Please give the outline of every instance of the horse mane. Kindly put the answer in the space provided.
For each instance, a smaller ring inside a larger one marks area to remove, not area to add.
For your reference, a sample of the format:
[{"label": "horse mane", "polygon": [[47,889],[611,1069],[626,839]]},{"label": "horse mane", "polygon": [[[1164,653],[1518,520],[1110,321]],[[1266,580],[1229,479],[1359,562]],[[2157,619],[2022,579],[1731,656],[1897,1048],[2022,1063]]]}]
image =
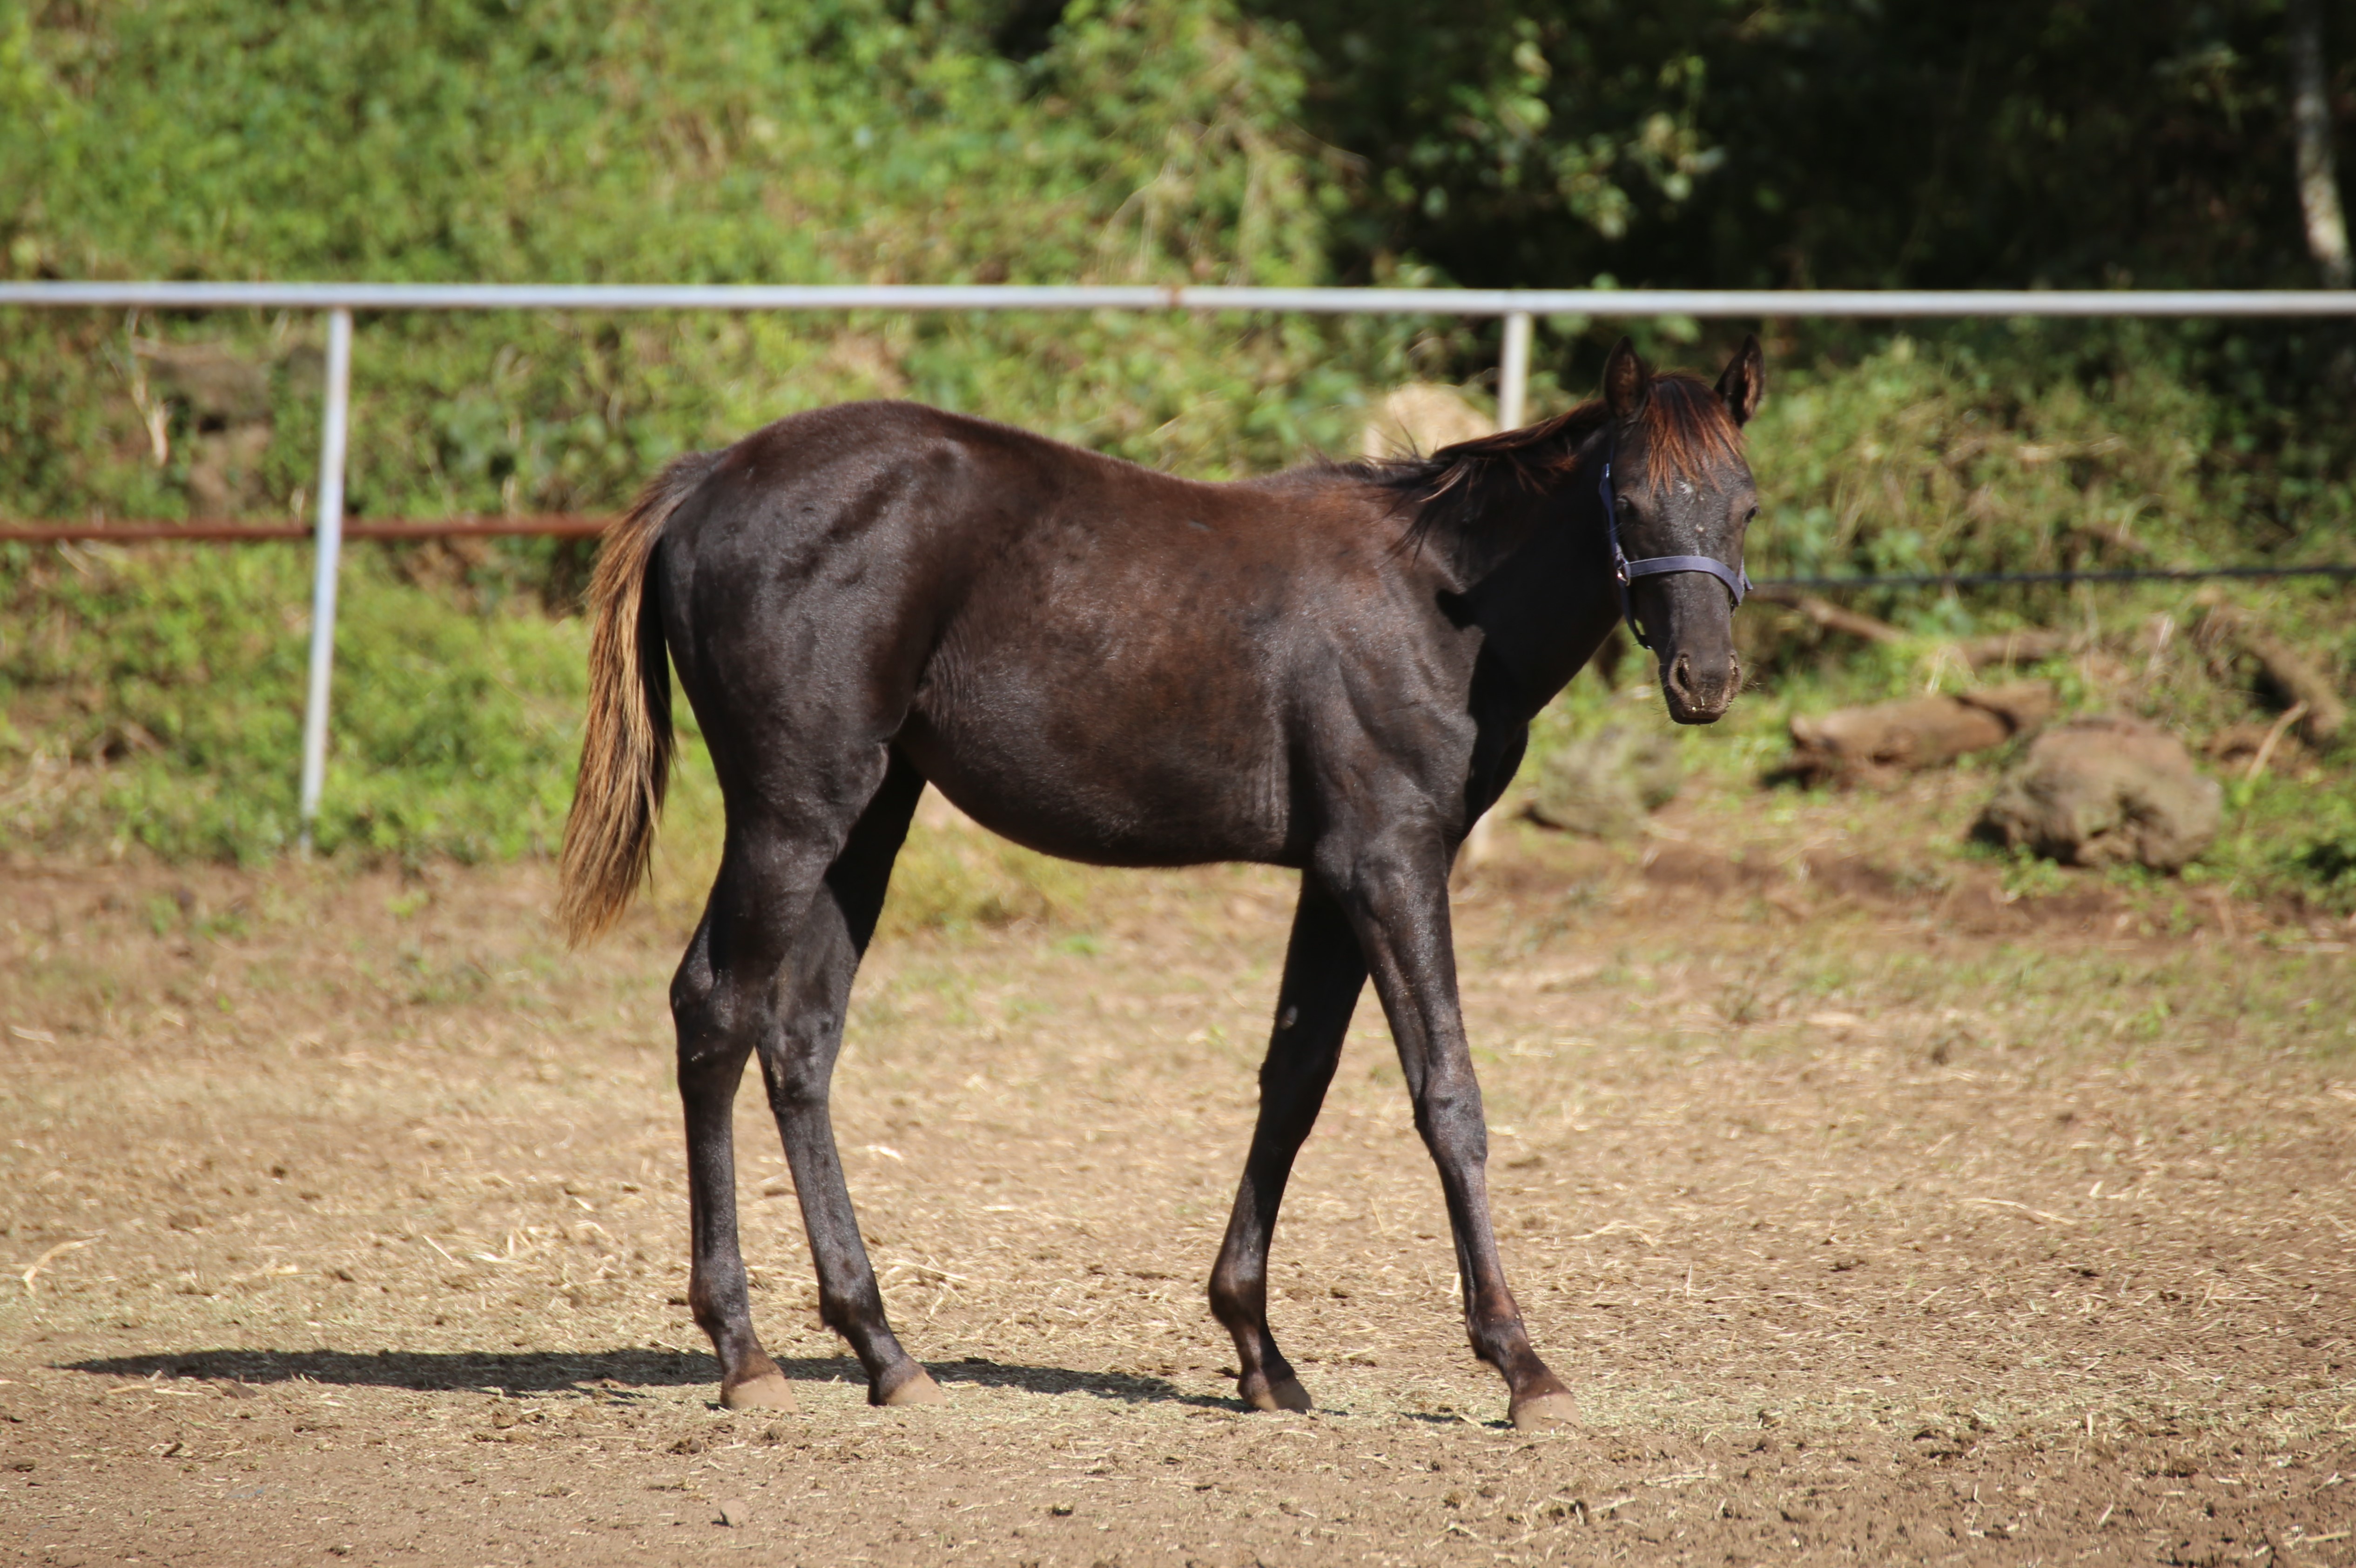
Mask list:
[{"label": "horse mane", "polygon": [[[1473,523],[1486,481],[1505,475],[1525,490],[1554,489],[1580,468],[1580,450],[1590,436],[1612,420],[1608,405],[1597,399],[1539,423],[1446,446],[1430,453],[1339,464],[1344,471],[1392,493],[1402,506],[1418,509],[1409,541],[1416,544],[1436,528]],[[1740,460],[1742,433],[1714,388],[1697,377],[1678,371],[1655,375],[1638,424],[1646,443],[1643,492],[1655,493],[1672,479],[1700,479],[1712,463]]]}]

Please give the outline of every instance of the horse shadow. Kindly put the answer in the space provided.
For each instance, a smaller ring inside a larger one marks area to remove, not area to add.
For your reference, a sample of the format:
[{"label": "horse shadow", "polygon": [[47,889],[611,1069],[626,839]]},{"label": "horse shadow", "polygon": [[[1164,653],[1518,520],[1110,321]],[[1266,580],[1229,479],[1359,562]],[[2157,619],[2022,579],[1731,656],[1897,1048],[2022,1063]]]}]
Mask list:
[{"label": "horse shadow", "polygon": [[[84,1360],[62,1364],[59,1370],[124,1378],[207,1381],[244,1387],[302,1381],[331,1386],[376,1387],[415,1392],[471,1392],[493,1395],[554,1394],[628,1402],[649,1399],[657,1390],[702,1386],[716,1391],[721,1371],[715,1358],[699,1353],[645,1349],[512,1353],[236,1349],[215,1349]],[[1161,1377],[1097,1372],[967,1357],[961,1360],[926,1363],[936,1381],[1052,1395],[1078,1392],[1125,1404],[1167,1403],[1231,1411],[1246,1409],[1239,1400],[1190,1392]],[[855,1359],[837,1357],[779,1358],[780,1370],[794,1382],[865,1382]]]}]

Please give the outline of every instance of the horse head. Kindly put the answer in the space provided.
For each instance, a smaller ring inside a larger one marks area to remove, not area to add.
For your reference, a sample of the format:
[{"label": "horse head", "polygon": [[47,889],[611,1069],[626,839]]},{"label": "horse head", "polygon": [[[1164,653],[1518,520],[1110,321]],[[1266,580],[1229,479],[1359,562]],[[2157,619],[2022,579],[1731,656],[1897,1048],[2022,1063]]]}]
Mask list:
[{"label": "horse head", "polygon": [[1763,386],[1762,357],[1756,336],[1751,336],[1729,363],[1714,387],[1686,374],[1653,375],[1625,337],[1613,348],[1604,373],[1604,400],[1610,412],[1598,481],[1625,615],[1639,642],[1656,650],[1668,712],[1681,724],[1708,723],[1725,714],[1742,681],[1732,634],[1732,613],[1749,586],[1741,563],[1744,534],[1757,509],[1756,489],[1742,448],[1741,430],[1759,406]]}]

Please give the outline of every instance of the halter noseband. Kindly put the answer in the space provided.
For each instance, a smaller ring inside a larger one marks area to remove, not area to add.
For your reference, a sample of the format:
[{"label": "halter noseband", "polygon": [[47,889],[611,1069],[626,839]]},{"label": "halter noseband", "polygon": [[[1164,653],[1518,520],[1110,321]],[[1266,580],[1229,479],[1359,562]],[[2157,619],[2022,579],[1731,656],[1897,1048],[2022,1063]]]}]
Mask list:
[{"label": "halter noseband", "polygon": [[1635,615],[1629,590],[1633,578],[1685,572],[1700,572],[1714,576],[1727,588],[1738,608],[1751,587],[1746,570],[1730,567],[1714,557],[1699,555],[1670,555],[1630,560],[1624,553],[1618,528],[1616,501],[1612,483],[1612,449],[1608,447],[1599,486],[1612,552],[1614,581],[1622,617],[1640,646],[1651,649],[1651,641]]}]

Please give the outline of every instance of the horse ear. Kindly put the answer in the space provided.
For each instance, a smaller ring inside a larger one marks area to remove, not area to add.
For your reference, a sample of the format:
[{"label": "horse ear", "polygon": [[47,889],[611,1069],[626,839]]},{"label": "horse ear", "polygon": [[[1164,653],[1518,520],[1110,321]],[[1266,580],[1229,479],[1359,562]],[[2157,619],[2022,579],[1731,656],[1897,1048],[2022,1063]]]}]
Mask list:
[{"label": "horse ear", "polygon": [[1756,335],[1746,335],[1744,342],[1725,368],[1715,388],[1737,426],[1745,425],[1755,415],[1763,393],[1763,354]]},{"label": "horse ear", "polygon": [[1606,403],[1614,417],[1622,421],[1631,421],[1642,412],[1650,396],[1651,375],[1627,336],[1620,338],[1608,358],[1603,376],[1603,388]]}]

